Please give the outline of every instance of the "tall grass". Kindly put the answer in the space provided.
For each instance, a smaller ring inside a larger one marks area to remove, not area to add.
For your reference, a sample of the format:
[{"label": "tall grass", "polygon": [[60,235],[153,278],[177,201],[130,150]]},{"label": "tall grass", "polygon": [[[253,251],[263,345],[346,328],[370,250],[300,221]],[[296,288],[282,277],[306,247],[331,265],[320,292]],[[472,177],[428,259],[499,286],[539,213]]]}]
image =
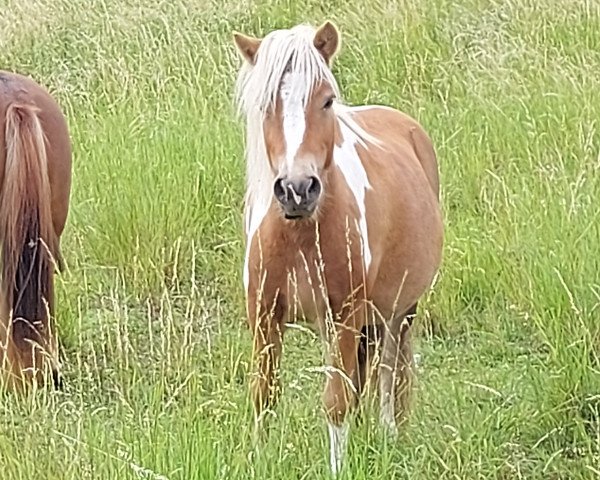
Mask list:
[{"label": "tall grass", "polygon": [[246,396],[251,335],[246,331],[241,283],[243,167],[242,129],[230,105],[238,61],[231,40],[232,29],[260,36],[275,28],[333,19],[343,33],[343,49],[333,68],[348,104],[390,104],[418,118],[434,138],[441,165],[446,233],[445,259],[438,284],[422,307],[421,324],[435,323],[434,335],[424,328],[417,345],[422,358],[415,410],[398,443],[387,442],[371,419],[355,425],[344,478],[367,479],[409,478],[596,478],[600,473],[600,254],[600,162],[597,120],[600,116],[600,5],[597,1],[402,0],[293,1],[105,0],[94,2],[0,0],[0,66],[31,75],[52,90],[68,115],[74,146],[74,180],[70,219],[62,242],[68,269],[59,279],[58,315],[67,384],[65,392],[42,392],[23,400],[6,395],[0,399],[0,479],[83,479],[328,478],[327,441],[319,400],[323,380],[314,368],[322,362],[319,341],[303,331],[292,330],[286,339],[283,397],[268,440],[258,454],[251,449],[251,410]]}]

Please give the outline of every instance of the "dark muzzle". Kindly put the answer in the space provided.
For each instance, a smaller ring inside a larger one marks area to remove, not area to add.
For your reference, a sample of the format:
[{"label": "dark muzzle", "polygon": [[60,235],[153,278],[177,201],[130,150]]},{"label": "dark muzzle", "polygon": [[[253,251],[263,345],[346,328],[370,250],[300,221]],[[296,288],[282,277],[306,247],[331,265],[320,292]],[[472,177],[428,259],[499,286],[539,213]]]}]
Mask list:
[{"label": "dark muzzle", "polygon": [[287,219],[297,219],[306,218],[312,215],[315,210],[322,190],[321,183],[317,177],[313,176],[307,178],[297,179],[280,178],[275,181],[274,188],[274,193],[275,197],[281,206]]}]

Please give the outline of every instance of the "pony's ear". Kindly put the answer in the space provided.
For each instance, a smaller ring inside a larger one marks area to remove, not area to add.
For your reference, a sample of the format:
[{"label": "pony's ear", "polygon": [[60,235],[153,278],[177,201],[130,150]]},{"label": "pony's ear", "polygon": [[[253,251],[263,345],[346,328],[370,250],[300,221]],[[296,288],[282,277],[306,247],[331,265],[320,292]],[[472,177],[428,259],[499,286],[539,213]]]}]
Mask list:
[{"label": "pony's ear", "polygon": [[247,36],[237,32],[233,32],[233,37],[237,48],[246,61],[253,65],[255,64],[256,60],[256,54],[261,44],[261,40],[255,37]]},{"label": "pony's ear", "polygon": [[326,21],[317,31],[314,38],[313,43],[316,48],[321,54],[327,63],[328,65],[336,53],[338,49],[340,41],[340,36],[338,30],[332,22]]}]

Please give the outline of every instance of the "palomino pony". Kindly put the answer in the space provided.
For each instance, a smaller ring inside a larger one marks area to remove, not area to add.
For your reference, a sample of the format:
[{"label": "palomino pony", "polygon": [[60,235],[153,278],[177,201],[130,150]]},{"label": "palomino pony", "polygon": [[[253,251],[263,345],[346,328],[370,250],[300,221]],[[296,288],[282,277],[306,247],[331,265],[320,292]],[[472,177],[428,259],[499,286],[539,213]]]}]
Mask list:
[{"label": "palomino pony", "polygon": [[[378,378],[381,424],[394,433],[407,407],[411,381],[412,353],[409,327],[419,298],[430,288],[441,261],[443,229],[438,198],[439,183],[436,157],[429,137],[415,120],[393,109],[379,106],[348,107],[338,102],[338,86],[329,66],[339,46],[339,33],[329,21],[317,30],[302,24],[289,30],[274,30],[262,40],[235,33],[234,40],[245,61],[237,82],[238,105],[246,118],[247,184],[245,222],[247,245],[244,272],[249,324],[254,334],[254,357],[258,371],[250,386],[258,420],[277,397],[277,376],[286,322],[300,316],[317,323],[325,341],[328,364],[324,400],[330,438],[331,468],[335,474],[341,467],[349,433],[347,415],[367,386],[367,379]],[[380,331],[379,356],[366,337],[369,332]],[[377,357],[377,375],[365,375]]]},{"label": "palomino pony", "polygon": [[1,255],[0,312],[0,372],[6,386],[11,389],[20,390],[34,383],[42,385],[50,372],[55,385],[59,384],[57,345],[54,334],[53,313],[54,309],[53,276],[56,263],[60,264],[59,239],[66,223],[69,201],[71,177],[71,148],[66,120],[54,99],[40,86],[28,78],[16,74],[0,71],[0,233]]}]

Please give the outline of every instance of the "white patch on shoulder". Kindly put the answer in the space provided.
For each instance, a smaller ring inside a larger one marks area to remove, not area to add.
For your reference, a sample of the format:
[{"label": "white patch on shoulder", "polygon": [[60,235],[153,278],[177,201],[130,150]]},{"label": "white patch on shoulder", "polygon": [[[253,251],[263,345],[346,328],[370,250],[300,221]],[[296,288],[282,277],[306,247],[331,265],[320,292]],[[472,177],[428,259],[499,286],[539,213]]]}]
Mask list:
[{"label": "white patch on shoulder", "polygon": [[305,112],[302,95],[302,90],[297,87],[298,83],[303,80],[296,75],[295,77],[292,73],[288,73],[283,76],[280,93],[282,104],[282,110],[283,122],[282,122],[284,138],[286,143],[286,165],[289,173],[291,172],[295,158],[302,143],[306,128]]},{"label": "white patch on shoulder", "polygon": [[339,426],[329,423],[328,423],[328,427],[330,443],[330,465],[333,475],[337,475],[341,470],[346,452],[349,434],[349,426],[346,422]]},{"label": "white patch on shoulder", "polygon": [[358,220],[362,243],[364,261],[366,270],[368,271],[372,257],[369,242],[366,215],[366,205],[365,200],[366,190],[371,188],[366,171],[356,149],[357,144],[360,144],[366,148],[366,144],[343,122],[339,122],[341,133],[343,138],[341,146],[335,145],[334,150],[334,161],[344,176],[348,185],[356,200],[360,216]]}]

